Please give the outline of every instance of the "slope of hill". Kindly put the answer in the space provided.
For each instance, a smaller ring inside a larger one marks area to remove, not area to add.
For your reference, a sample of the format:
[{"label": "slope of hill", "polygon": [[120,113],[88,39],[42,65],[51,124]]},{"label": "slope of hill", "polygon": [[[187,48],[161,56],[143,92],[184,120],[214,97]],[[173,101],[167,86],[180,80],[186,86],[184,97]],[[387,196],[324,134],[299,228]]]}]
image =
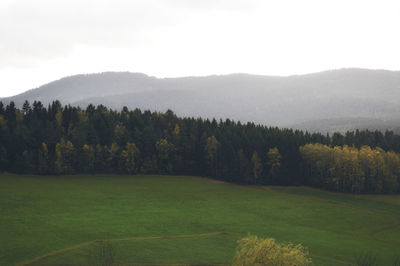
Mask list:
[{"label": "slope of hill", "polygon": [[[341,69],[305,75],[282,77],[237,74],[201,77],[169,78],[160,79],[142,74],[125,72],[110,72],[98,74],[80,75],[65,78],[55,81],[33,90],[11,97],[1,99],[6,103],[12,100],[21,105],[24,100],[40,100],[46,105],[57,98],[64,104],[78,105],[84,108],[90,103],[97,105],[102,104],[115,109],[119,109],[123,106],[161,111],[171,109],[179,115],[183,116],[227,118],[243,121],[249,121],[276,126],[307,125],[307,122],[325,120],[350,118],[346,122],[362,117],[364,121],[359,126],[363,128],[369,128],[370,121],[395,119],[400,117],[400,105],[397,101],[400,97],[400,72],[396,71],[355,69]],[[340,128],[349,126],[340,124],[334,127]]]},{"label": "slope of hill", "polygon": [[117,72],[105,72],[107,73],[89,74],[84,74],[67,77],[51,82],[40,87],[9,98],[4,98],[1,100],[6,101],[13,100],[17,105],[21,105],[26,100],[32,101],[39,100],[46,105],[56,99],[57,99],[66,104],[71,104],[77,101],[85,99],[89,97],[108,97],[120,94],[152,90],[153,82],[157,80],[141,73]]},{"label": "slope of hill", "polygon": [[114,262],[119,265],[211,265],[232,263],[238,239],[250,233],[262,237],[273,237],[279,242],[300,243],[308,248],[315,265],[355,265],[357,256],[369,252],[376,260],[376,265],[392,265],[398,254],[400,210],[400,195],[355,195],[328,192],[304,187],[266,187],[240,186],[201,178],[184,176],[118,175],[62,176],[34,176],[2,174],[0,178],[0,207],[2,211],[0,218],[0,229],[2,240],[0,244],[0,265],[97,265],[95,258],[99,242],[93,240],[110,239],[115,252]]}]

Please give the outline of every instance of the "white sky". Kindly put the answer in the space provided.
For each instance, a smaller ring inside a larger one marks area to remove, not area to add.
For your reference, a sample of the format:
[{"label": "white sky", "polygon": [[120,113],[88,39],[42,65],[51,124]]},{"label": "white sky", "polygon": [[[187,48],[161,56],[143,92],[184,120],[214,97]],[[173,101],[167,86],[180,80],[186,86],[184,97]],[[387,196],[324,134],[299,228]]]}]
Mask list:
[{"label": "white sky", "polygon": [[109,71],[133,71],[159,77],[237,73],[239,72],[270,75],[286,75],[307,73],[347,67],[400,70],[400,0],[373,0],[232,0],[43,0],[0,0],[0,97],[14,95],[63,77],[76,74]]}]

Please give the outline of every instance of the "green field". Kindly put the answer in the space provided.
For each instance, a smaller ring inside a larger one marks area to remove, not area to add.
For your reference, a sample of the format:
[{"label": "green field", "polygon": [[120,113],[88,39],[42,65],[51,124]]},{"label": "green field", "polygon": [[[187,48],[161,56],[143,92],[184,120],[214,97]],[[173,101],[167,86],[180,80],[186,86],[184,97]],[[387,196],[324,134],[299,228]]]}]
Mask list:
[{"label": "green field", "polygon": [[264,237],[274,237],[279,242],[301,243],[308,248],[315,265],[348,265],[354,263],[356,256],[367,252],[376,256],[379,265],[390,265],[400,250],[400,196],[382,195],[367,195],[357,196],[327,192],[311,188],[297,187],[249,187],[217,182],[205,178],[164,176],[120,176],[110,175],[82,176],[25,176],[2,174],[0,180],[0,265],[10,265],[31,262],[38,264],[90,264],[97,257],[100,243],[93,240],[110,239],[115,255],[115,261],[122,264],[230,264],[235,254],[236,241],[249,233]]}]

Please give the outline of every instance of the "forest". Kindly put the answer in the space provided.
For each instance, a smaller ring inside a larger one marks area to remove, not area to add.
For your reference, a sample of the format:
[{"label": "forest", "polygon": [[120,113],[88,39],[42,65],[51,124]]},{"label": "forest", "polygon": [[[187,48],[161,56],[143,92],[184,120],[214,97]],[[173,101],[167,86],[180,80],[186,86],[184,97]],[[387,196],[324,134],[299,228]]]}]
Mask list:
[{"label": "forest", "polygon": [[142,111],[138,109],[130,110],[126,107],[119,111],[112,110],[102,105],[88,105],[86,109],[68,105],[63,107],[59,101],[55,101],[46,107],[39,101],[31,103],[25,101],[21,110],[11,101],[7,106],[0,102],[0,170],[4,172],[47,175],[51,174],[106,173],[135,174],[164,174],[204,176],[235,183],[259,185],[305,185],[342,192],[359,193],[398,193],[400,180],[400,136],[390,131],[383,132],[366,130],[329,134],[310,133],[286,128],[269,127],[252,123],[243,123],[230,120],[213,120],[189,117],[183,118],[178,117],[170,110],[163,112]]}]

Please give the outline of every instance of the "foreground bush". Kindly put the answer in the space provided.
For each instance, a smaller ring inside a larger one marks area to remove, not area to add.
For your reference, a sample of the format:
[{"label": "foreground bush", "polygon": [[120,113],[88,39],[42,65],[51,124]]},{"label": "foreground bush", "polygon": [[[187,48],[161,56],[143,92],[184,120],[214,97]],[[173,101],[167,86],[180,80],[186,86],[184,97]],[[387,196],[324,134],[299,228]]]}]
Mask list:
[{"label": "foreground bush", "polygon": [[291,266],[295,265],[300,266],[311,265],[312,261],[308,256],[307,250],[300,244],[296,245],[290,243],[284,244],[276,243],[274,238],[263,239],[256,236],[248,236],[238,241],[239,245],[236,254],[233,265],[256,265]]}]

